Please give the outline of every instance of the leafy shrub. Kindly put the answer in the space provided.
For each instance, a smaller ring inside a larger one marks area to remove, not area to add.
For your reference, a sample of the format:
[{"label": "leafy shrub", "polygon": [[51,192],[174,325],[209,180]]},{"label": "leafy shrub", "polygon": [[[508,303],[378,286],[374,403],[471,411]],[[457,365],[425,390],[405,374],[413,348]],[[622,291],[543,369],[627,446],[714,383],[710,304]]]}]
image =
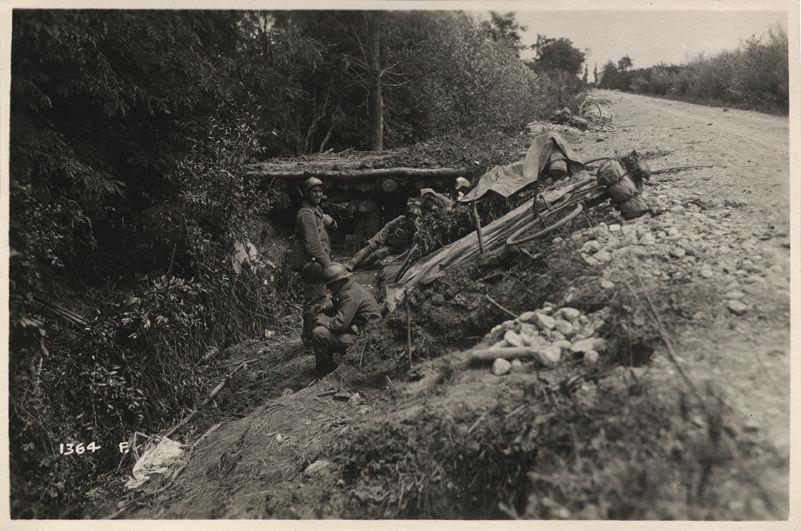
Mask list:
[{"label": "leafy shrub", "polygon": [[780,27],[771,30],[765,35],[752,37],[744,42],[735,50],[722,52],[710,57],[699,56],[685,65],[658,65],[653,67],[623,71],[619,70],[610,62],[604,69],[604,76],[600,83],[601,88],[612,88],[662,96],[694,102],[718,104],[770,112],[787,113],[789,103],[788,37]]}]

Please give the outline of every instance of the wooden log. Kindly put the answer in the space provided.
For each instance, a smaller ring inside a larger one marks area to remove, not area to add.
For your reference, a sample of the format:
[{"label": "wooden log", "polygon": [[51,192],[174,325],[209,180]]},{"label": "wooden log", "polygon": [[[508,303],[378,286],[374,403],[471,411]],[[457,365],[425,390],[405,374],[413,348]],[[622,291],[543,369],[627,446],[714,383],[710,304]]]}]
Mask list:
[{"label": "wooden log", "polygon": [[469,363],[490,362],[498,358],[509,360],[516,359],[527,359],[525,358],[535,359],[539,351],[537,347],[508,347],[510,348],[490,349],[480,349],[469,351],[465,353],[465,361]]},{"label": "wooden log", "polygon": [[407,167],[373,168],[346,170],[337,170],[318,168],[312,168],[293,170],[281,170],[271,169],[269,164],[260,163],[248,165],[245,173],[250,176],[266,178],[276,178],[294,180],[301,180],[311,177],[345,180],[372,179],[396,177],[413,178],[441,178],[458,177],[470,173],[469,169],[448,167],[440,168],[415,168]]},{"label": "wooden log", "polygon": [[163,437],[168,437],[170,436],[190,422],[206,405],[208,405],[225,386],[238,371],[247,364],[257,360],[257,358],[252,358],[242,362],[227,375],[209,394],[193,412],[187,417],[174,426],[163,435]]}]

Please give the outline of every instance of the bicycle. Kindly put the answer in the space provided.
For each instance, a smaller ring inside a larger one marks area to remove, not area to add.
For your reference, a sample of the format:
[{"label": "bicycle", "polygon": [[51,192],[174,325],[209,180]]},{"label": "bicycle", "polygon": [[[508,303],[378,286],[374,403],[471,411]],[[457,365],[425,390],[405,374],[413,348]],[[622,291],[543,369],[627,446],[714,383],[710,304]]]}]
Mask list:
[{"label": "bicycle", "polygon": [[[566,225],[583,213],[587,216],[588,221],[592,221],[587,210],[604,202],[610,198],[604,185],[597,182],[595,178],[589,178],[574,184],[560,196],[552,202],[548,202],[541,193],[535,195],[530,213],[530,219],[526,221],[505,240],[507,245],[520,245],[546,236]],[[532,231],[535,233],[521,236]]]}]

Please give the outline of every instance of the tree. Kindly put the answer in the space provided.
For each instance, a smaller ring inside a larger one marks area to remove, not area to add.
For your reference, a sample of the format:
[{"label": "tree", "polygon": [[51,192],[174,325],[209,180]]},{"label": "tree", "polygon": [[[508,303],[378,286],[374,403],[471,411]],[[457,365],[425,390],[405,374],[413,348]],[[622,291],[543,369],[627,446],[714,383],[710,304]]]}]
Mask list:
[{"label": "tree", "polygon": [[620,71],[625,71],[633,66],[633,62],[632,61],[628,55],[625,55],[618,61],[617,68]]},{"label": "tree", "polygon": [[366,12],[367,54],[367,61],[369,81],[368,109],[369,123],[369,148],[373,151],[383,151],[384,105],[382,91],[382,77],[380,57],[380,14],[376,12]]},{"label": "tree", "polygon": [[587,84],[588,80],[588,67],[589,66],[585,65],[582,80],[584,84]]},{"label": "tree", "polygon": [[610,60],[605,64],[603,68],[600,82],[600,86],[604,88],[616,88],[615,84],[616,84],[619,72],[615,64]]},{"label": "tree", "polygon": [[480,25],[480,29],[487,34],[496,42],[503,42],[514,48],[518,57],[520,52],[524,47],[521,43],[521,33],[526,31],[527,27],[521,25],[516,21],[514,12],[509,12],[502,14],[490,11],[491,21],[483,21]]},{"label": "tree", "polygon": [[557,71],[561,71],[576,75],[580,74],[582,65],[585,59],[585,53],[574,47],[572,41],[566,38],[550,38],[544,35],[538,34],[536,43],[530,46],[536,52],[535,59],[529,63],[534,70],[540,72]]},{"label": "tree", "polygon": [[598,83],[598,74],[597,63],[595,63],[594,66],[593,74],[594,78],[594,83],[597,87]]}]

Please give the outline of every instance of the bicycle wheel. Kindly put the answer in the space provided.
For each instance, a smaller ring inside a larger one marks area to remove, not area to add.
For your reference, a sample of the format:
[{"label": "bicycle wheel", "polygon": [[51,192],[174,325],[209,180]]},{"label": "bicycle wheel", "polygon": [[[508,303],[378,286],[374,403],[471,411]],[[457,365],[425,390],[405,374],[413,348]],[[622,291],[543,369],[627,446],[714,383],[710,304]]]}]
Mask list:
[{"label": "bicycle wheel", "polygon": [[[519,245],[545,236],[560,228],[578,216],[583,210],[583,205],[578,203],[570,210],[563,208],[571,205],[564,205],[564,207],[545,215],[546,219],[544,222],[542,218],[535,219],[520,228],[507,238],[506,245]],[[537,225],[541,226],[543,223],[547,226],[525,237],[519,238],[522,234],[532,229]]]}]

